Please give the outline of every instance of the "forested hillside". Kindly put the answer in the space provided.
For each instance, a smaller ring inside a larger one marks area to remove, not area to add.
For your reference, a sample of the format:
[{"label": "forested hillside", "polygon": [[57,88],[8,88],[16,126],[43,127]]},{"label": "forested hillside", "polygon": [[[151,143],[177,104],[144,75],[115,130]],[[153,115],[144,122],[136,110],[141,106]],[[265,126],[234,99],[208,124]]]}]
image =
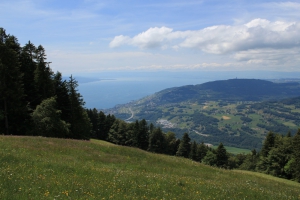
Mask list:
[{"label": "forested hillside", "polygon": [[184,132],[188,132],[192,138],[199,142],[205,142],[217,145],[221,142],[228,146],[252,149],[260,149],[264,138],[269,131],[280,133],[287,133],[289,130],[294,135],[300,125],[300,111],[299,102],[300,86],[298,82],[280,83],[274,83],[269,81],[250,79],[231,79],[231,80],[208,82],[200,85],[171,88],[161,91],[155,94],[127,104],[119,105],[112,109],[104,110],[104,112],[112,114],[119,118],[126,119],[133,116],[130,120],[138,120],[145,119],[157,126],[161,126],[164,131],[171,131],[176,133],[177,137],[181,137]]},{"label": "forested hillside", "polygon": [[36,46],[30,41],[22,47],[19,45],[17,37],[7,34],[3,28],[0,28],[0,123],[0,134],[13,135],[40,135],[50,137],[61,137],[81,139],[90,139],[90,123],[86,112],[83,107],[84,103],[82,97],[77,91],[78,83],[71,75],[68,81],[63,80],[60,72],[54,73],[49,66],[51,62],[47,62],[46,52],[42,45]]}]

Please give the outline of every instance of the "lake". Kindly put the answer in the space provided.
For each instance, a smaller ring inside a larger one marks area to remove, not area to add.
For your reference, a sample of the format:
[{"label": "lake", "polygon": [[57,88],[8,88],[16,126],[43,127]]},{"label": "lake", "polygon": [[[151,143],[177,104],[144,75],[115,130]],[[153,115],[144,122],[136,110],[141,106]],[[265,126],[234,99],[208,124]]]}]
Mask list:
[{"label": "lake", "polygon": [[160,91],[167,88],[176,87],[186,85],[194,85],[216,80],[223,80],[235,78],[244,78],[267,79],[290,78],[298,78],[300,74],[299,73],[279,72],[256,72],[252,71],[248,72],[243,71],[235,72],[201,72],[197,71],[183,72],[175,71],[177,72],[106,72],[90,74],[80,74],[74,75],[75,79],[80,83],[78,88],[86,103],[85,108],[93,108],[102,109],[111,108],[118,104],[124,104],[134,100],[137,100]]}]

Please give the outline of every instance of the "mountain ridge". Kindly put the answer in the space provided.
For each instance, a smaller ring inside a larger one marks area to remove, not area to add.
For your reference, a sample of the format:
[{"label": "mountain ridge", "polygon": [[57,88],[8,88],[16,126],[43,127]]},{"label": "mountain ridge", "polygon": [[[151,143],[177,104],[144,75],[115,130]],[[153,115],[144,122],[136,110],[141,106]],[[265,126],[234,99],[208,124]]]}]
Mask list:
[{"label": "mountain ridge", "polygon": [[[296,82],[282,83],[274,83],[270,81],[255,79],[231,79],[209,82],[197,85],[188,85],[180,87],[168,88],[146,97],[123,105],[119,105],[112,109],[104,111],[107,113],[113,114],[117,117],[123,119],[138,120],[145,119],[149,122],[162,127],[164,131],[174,131],[179,139],[184,132],[188,132],[195,141],[204,142],[215,144],[223,141],[225,145],[246,148],[260,148],[263,140],[268,131],[273,131],[285,134],[290,130],[294,133],[300,125],[299,108],[295,105],[299,103],[297,98],[292,100],[291,103],[282,103],[281,100],[300,96],[300,84]],[[257,104],[267,102],[262,106]]]}]

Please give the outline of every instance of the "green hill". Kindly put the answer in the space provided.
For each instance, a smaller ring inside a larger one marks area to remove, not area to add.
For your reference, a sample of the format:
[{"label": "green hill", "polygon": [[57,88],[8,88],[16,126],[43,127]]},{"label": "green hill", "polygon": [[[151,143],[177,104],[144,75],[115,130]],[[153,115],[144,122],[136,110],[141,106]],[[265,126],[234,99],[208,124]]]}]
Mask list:
[{"label": "green hill", "polygon": [[217,169],[197,163],[187,159],[150,153],[134,148],[118,146],[105,142],[96,140],[86,141],[34,137],[0,136],[0,199],[129,199],[264,199],[300,199],[300,184],[298,183],[261,174],[243,171]]},{"label": "green hill", "polygon": [[145,119],[151,122],[157,126],[161,126],[165,132],[170,131],[175,132],[179,139],[184,132],[188,132],[192,138],[198,142],[205,142],[217,145],[221,142],[228,146],[251,149],[255,148],[260,149],[266,133],[270,131],[285,134],[289,131],[295,133],[300,125],[300,98],[296,98],[300,93],[300,84],[296,82],[280,83],[274,83],[269,81],[252,79],[233,79],[229,80],[209,82],[204,84],[179,87],[166,89],[137,101],[118,106],[104,112],[113,114],[117,117],[123,119],[138,120]]}]

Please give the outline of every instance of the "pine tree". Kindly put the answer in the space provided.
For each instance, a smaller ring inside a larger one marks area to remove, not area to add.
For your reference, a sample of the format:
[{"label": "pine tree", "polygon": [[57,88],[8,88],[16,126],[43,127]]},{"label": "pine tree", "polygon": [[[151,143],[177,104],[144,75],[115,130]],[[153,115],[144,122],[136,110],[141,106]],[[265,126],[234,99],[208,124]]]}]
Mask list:
[{"label": "pine tree", "polygon": [[68,83],[68,87],[70,103],[70,123],[71,125],[69,138],[80,139],[88,139],[90,138],[91,128],[91,124],[88,117],[86,110],[83,108],[84,102],[81,95],[77,92],[78,82],[71,76],[69,81]]},{"label": "pine tree", "polygon": [[269,132],[267,135],[265,141],[264,139],[264,143],[263,146],[261,150],[261,154],[263,157],[267,157],[268,154],[272,147],[274,147],[275,141],[275,136],[273,132]]},{"label": "pine tree", "polygon": [[165,137],[166,139],[166,154],[172,155],[176,155],[177,150],[179,145],[178,141],[179,141],[176,137],[175,133],[171,132],[168,132]]},{"label": "pine tree", "polygon": [[228,158],[227,152],[225,148],[222,143],[220,143],[216,151],[217,161],[217,163],[216,163],[218,167],[225,167],[227,166]]},{"label": "pine tree", "polygon": [[22,74],[20,70],[19,59],[19,44],[17,40],[14,36],[7,35],[4,29],[0,27],[0,113],[2,113],[2,118],[0,128],[0,133],[11,134],[16,134],[25,135],[25,121],[27,114],[27,110],[26,105],[23,100],[24,98],[24,93],[22,81]]},{"label": "pine tree", "polygon": [[36,50],[36,56],[37,64],[36,68],[34,72],[34,79],[36,90],[39,95],[38,103],[45,99],[53,96],[54,94],[54,87],[52,78],[53,74],[53,73],[50,67],[49,68],[49,63],[46,62],[46,57],[45,50],[40,44]]},{"label": "pine tree", "polygon": [[177,151],[176,154],[176,156],[181,156],[187,158],[189,157],[190,151],[190,140],[191,140],[188,134],[189,133],[184,133],[184,134],[181,141]]},{"label": "pine tree", "polygon": [[21,51],[20,60],[21,65],[20,69],[23,74],[23,80],[25,95],[25,100],[31,110],[34,110],[37,105],[38,105],[39,101],[39,96],[37,92],[35,83],[34,78],[34,72],[36,68],[36,63],[34,59],[35,54],[36,50],[36,47],[29,41],[22,49]]},{"label": "pine tree", "polygon": [[103,112],[100,112],[99,123],[100,123],[99,125],[100,135],[99,139],[107,140],[109,132],[112,126],[116,120],[115,116],[113,115],[107,115],[104,122],[103,121],[104,118],[103,115],[105,116]]},{"label": "pine tree", "polygon": [[189,154],[189,158],[196,161],[197,157],[197,146],[198,146],[196,142],[194,140],[193,143],[191,145],[190,153]]},{"label": "pine tree", "polygon": [[138,123],[138,127],[137,144],[138,144],[137,147],[144,150],[147,150],[149,143],[149,128],[145,119],[144,119],[139,122]]},{"label": "pine tree", "polygon": [[166,144],[165,138],[164,134],[160,128],[154,128],[152,132],[149,136],[149,144],[148,151],[158,153],[163,153],[165,152],[164,148]]},{"label": "pine tree", "polygon": [[[107,139],[109,130],[113,123],[112,121],[112,123],[110,122],[112,124],[108,124],[109,122],[110,121],[102,111],[101,110],[98,114],[98,118],[97,118],[98,120],[97,125],[98,127],[96,133],[96,138],[101,140],[105,140]],[[109,117],[108,118],[111,116],[109,114]]]},{"label": "pine tree", "polygon": [[204,157],[205,157],[208,150],[208,148],[203,142],[197,146],[196,157],[196,161],[201,162]]},{"label": "pine tree", "polygon": [[129,141],[130,138],[128,136],[128,132],[129,130],[127,124],[123,120],[117,119],[112,126],[109,132],[108,137],[108,141],[109,141],[115,144],[122,145],[127,145]]},{"label": "pine tree", "polygon": [[53,79],[54,91],[56,97],[57,107],[58,110],[61,110],[61,119],[67,122],[68,123],[72,122],[71,121],[70,116],[71,118],[71,104],[69,96],[69,91],[67,81],[62,79],[62,74],[59,72],[58,72],[54,75]]}]

